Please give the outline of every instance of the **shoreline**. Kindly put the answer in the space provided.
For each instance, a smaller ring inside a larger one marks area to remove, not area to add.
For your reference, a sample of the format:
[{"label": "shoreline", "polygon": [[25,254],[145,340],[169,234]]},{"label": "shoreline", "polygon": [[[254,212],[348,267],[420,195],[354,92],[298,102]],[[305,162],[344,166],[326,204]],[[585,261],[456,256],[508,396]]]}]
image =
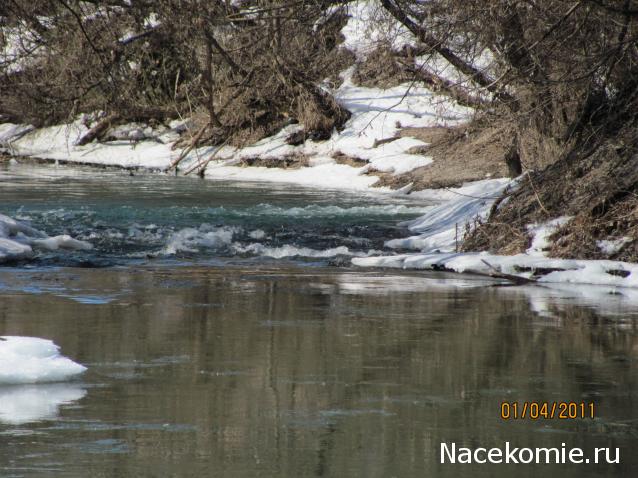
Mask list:
[{"label": "shoreline", "polygon": [[[476,275],[504,280],[511,284],[546,284],[595,285],[616,288],[638,288],[638,264],[606,260],[554,259],[545,256],[543,250],[550,235],[558,223],[541,225],[529,233],[533,236],[532,245],[525,253],[506,256],[477,251],[471,252],[458,252],[458,224],[473,218],[486,218],[493,203],[503,190],[511,185],[509,180],[489,180],[467,184],[461,188],[441,190],[426,190],[413,193],[409,196],[428,198],[438,197],[440,203],[431,207],[428,212],[416,219],[403,224],[416,235],[399,239],[388,239],[385,243],[386,247],[396,250],[397,254],[351,258],[351,264],[357,268],[367,269],[371,268],[413,270],[427,270]],[[161,171],[140,166],[126,167],[88,162],[84,164],[78,162],[32,157],[15,158],[4,155],[4,163],[16,159],[35,164],[60,164],[64,167],[73,166],[91,167],[101,170],[143,171],[152,174],[167,174]],[[371,187],[368,192],[378,192],[383,196],[390,192]],[[60,243],[65,242],[73,246],[68,238],[61,239],[53,238]],[[260,182],[276,184],[278,182],[262,178]],[[210,180],[233,180],[233,178],[208,178]],[[481,198],[481,194],[489,193],[488,199]],[[296,169],[303,174],[308,172],[301,169]]]}]

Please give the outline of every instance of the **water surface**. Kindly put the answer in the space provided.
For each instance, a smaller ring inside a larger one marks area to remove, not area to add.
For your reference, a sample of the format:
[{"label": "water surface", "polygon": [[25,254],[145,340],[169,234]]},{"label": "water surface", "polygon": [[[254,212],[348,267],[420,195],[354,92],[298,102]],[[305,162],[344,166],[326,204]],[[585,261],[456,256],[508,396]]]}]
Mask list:
[{"label": "water surface", "polygon": [[[636,310],[626,310],[622,317],[548,299],[550,315],[533,312],[530,297],[524,290],[491,287],[482,280],[415,274],[399,275],[331,269],[227,268],[165,268],[134,271],[65,269],[53,272],[2,270],[0,281],[18,286],[1,290],[0,330],[6,333],[53,338],[69,356],[89,366],[89,372],[77,383],[0,388],[0,468],[5,476],[238,476],[469,476],[537,476],[540,471],[550,476],[632,476],[638,465],[633,449],[638,445]],[[455,466],[438,464],[441,441],[477,446],[501,446],[505,440],[520,446],[612,446],[621,448],[622,464],[587,466]],[[505,422],[498,417],[502,400],[590,400],[597,404],[597,420]],[[20,290],[19,284],[30,284],[41,291]]]},{"label": "water surface", "polygon": [[396,225],[401,221],[415,218],[424,213],[431,204],[406,197],[392,197],[382,194],[320,190],[284,185],[214,181],[138,172],[132,177],[128,172],[51,166],[10,165],[0,169],[0,212],[26,222],[50,235],[67,234],[94,244],[94,251],[66,254],[62,251],[39,254],[39,264],[78,265],[108,265],[147,262],[152,260],[223,261],[248,259],[248,264],[266,258],[345,263],[349,257],[381,253],[386,239],[409,234],[406,229]]},{"label": "water surface", "polygon": [[[255,477],[386,477],[635,476],[638,469],[638,342],[638,297],[632,291],[599,287],[503,287],[481,278],[457,275],[357,270],[344,266],[352,255],[376,253],[386,239],[407,233],[397,222],[420,214],[426,206],[410,200],[247,184],[238,185],[167,177],[130,177],[118,172],[104,173],[108,181],[95,178],[95,170],[11,167],[0,172],[0,212],[18,216],[50,234],[70,233],[96,244],[91,253],[41,252],[35,262],[0,268],[0,335],[25,335],[51,338],[72,358],[90,367],[79,381],[49,385],[0,386],[0,475],[4,477]],[[502,447],[506,440],[519,447],[619,447],[622,455],[619,465],[441,465],[438,461],[441,441],[469,447]],[[594,401],[597,419],[502,421],[499,404],[503,401]]]}]

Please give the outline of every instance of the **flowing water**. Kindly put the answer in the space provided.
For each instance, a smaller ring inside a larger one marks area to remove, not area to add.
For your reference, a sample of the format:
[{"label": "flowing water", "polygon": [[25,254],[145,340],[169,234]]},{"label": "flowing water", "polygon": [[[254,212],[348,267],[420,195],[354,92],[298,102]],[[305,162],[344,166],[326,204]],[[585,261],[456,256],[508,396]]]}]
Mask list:
[{"label": "flowing water", "polygon": [[[35,262],[0,268],[0,335],[27,335],[51,338],[72,358],[90,367],[81,380],[60,384],[0,387],[0,477],[256,477],[384,477],[635,476],[638,468],[638,299],[629,292],[594,288],[497,287],[487,279],[443,274],[371,271],[344,266],[349,256],[383,249],[383,240],[406,233],[396,222],[418,216],[424,205],[412,202],[303,190],[106,173],[107,180],[94,179],[94,171],[12,168],[0,174],[0,212],[21,217],[50,234],[71,233],[95,244],[90,252],[42,252]],[[440,464],[441,442],[470,447],[544,447],[619,448],[620,464],[512,465]],[[501,401],[593,401],[596,419],[502,420]]]},{"label": "flowing water", "polygon": [[374,253],[382,248],[385,239],[407,233],[396,225],[399,221],[416,218],[426,210],[428,203],[398,197],[392,198],[369,194],[311,190],[288,185],[278,186],[258,184],[203,181],[189,178],[142,174],[134,176],[118,171],[101,171],[37,166],[33,167],[12,167],[0,173],[0,202],[2,213],[27,222],[51,235],[67,234],[92,243],[96,247],[92,252],[65,254],[57,251],[53,254],[41,254],[38,259],[39,264],[78,265],[88,266],[124,264],[151,260],[222,261],[248,259],[249,264],[263,258],[306,260],[314,259],[321,263]]}]

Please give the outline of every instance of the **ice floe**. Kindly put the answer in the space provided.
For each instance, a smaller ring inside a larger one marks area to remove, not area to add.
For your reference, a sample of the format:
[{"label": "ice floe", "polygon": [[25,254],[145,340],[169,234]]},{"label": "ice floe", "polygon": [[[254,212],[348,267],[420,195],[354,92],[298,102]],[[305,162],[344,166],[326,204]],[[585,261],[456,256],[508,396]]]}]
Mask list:
[{"label": "ice floe", "polygon": [[50,340],[33,337],[9,336],[0,336],[0,384],[24,384],[46,382],[56,382],[63,381],[83,373],[87,368],[60,354],[60,347]]},{"label": "ice floe", "polygon": [[2,214],[0,214],[0,263],[13,260],[18,260],[32,258],[35,254],[34,249],[55,250],[61,249],[86,250],[92,249],[93,246],[88,242],[75,239],[67,235],[61,235],[53,237],[49,237],[44,233],[31,227],[24,223]]}]

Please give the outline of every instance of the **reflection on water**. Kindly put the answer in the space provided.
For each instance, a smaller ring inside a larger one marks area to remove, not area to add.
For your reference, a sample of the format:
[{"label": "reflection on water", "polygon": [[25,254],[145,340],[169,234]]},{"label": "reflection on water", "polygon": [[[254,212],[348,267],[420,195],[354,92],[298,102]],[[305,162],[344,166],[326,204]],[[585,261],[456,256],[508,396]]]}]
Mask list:
[{"label": "reflection on water", "polygon": [[51,420],[57,418],[61,406],[71,404],[83,398],[86,394],[85,388],[76,384],[41,384],[39,385],[24,385],[12,386],[0,385],[0,423],[17,425],[44,420]]},{"label": "reflection on water", "polygon": [[[638,458],[633,451],[638,444],[638,362],[637,309],[619,299],[610,311],[553,289],[492,287],[485,280],[438,275],[392,274],[326,269],[262,269],[253,271],[237,269],[180,269],[116,270],[0,271],[0,283],[16,285],[0,290],[0,329],[4,334],[41,336],[53,339],[68,356],[90,366],[82,385],[59,385],[58,406],[31,415],[21,406],[36,399],[9,395],[1,416],[25,417],[13,424],[3,417],[0,424],[0,468],[5,476],[268,476],[463,477],[486,476],[635,476]],[[441,441],[467,446],[501,446],[507,440],[520,447],[620,447],[621,465],[455,466],[438,464]],[[502,400],[595,401],[597,420],[504,422],[498,417]],[[76,301],[72,297],[99,297],[101,290],[110,301]],[[32,283],[42,292],[33,294],[18,285]],[[75,389],[75,398],[63,394]],[[27,397],[38,388],[25,389]]]}]

